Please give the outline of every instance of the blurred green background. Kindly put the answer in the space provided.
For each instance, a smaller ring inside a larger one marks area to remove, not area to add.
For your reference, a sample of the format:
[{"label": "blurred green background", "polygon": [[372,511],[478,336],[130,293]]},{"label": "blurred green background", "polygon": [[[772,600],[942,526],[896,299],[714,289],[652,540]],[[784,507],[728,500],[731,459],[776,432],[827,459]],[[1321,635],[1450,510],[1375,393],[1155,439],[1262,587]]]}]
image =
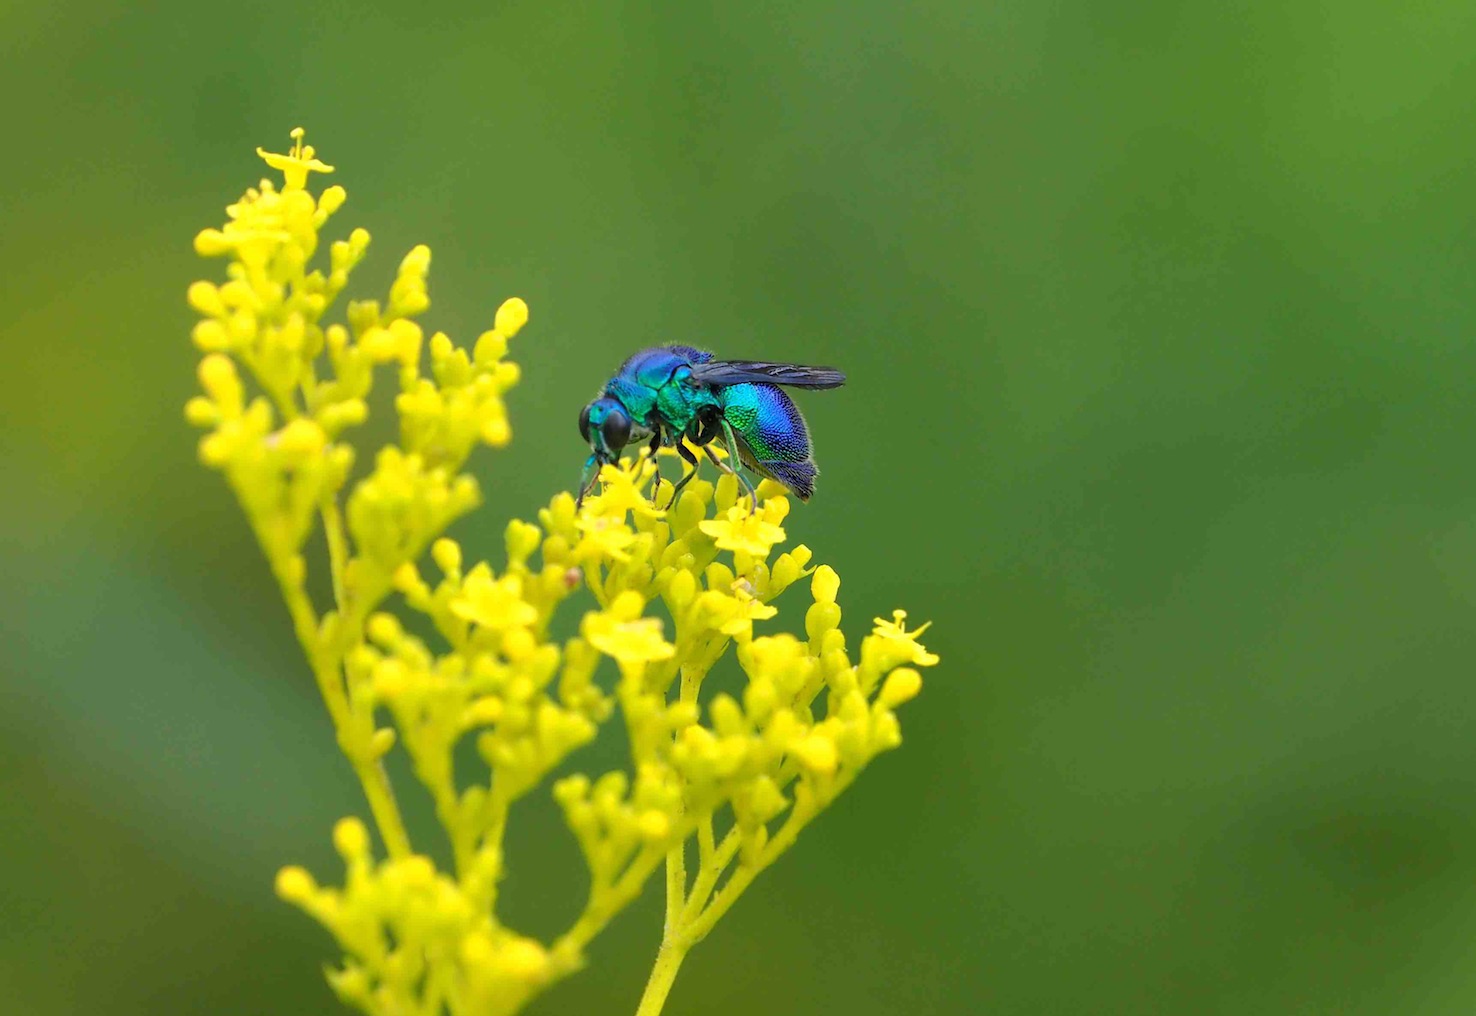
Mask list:
[{"label": "blurred green background", "polygon": [[[849,625],[905,605],[944,658],[903,718],[906,737],[747,896],[682,970],[668,1013],[1467,1013],[1476,1009],[1476,622],[1476,351],[1475,7],[1468,3],[972,3],[213,5],[171,2],[0,5],[0,80],[9,153],[0,163],[0,467],[0,781],[0,1009],[25,1015],[333,1012],[318,966],[334,955],[326,933],[271,895],[272,873],[289,860],[336,878],[331,821],[364,810],[245,525],[219,478],[199,468],[180,407],[195,388],[185,285],[221,269],[194,258],[190,239],[263,172],[252,147],[282,150],[299,123],[351,195],[334,227],[367,226],[376,242],[352,292],[382,293],[412,243],[433,247],[430,326],[470,343],[507,295],[529,300],[511,448],[477,458],[490,506],[457,535],[494,557],[507,516],[527,516],[579,474],[576,411],[628,352],[664,341],[694,342],[730,355],[839,364],[852,376],[844,390],[804,396],[824,476],[788,530],[840,570]],[[578,859],[542,793],[520,811],[508,902],[520,926],[547,936],[574,913]],[[654,891],[593,946],[590,968],[538,1002],[536,1014],[632,1012],[661,931]]]}]

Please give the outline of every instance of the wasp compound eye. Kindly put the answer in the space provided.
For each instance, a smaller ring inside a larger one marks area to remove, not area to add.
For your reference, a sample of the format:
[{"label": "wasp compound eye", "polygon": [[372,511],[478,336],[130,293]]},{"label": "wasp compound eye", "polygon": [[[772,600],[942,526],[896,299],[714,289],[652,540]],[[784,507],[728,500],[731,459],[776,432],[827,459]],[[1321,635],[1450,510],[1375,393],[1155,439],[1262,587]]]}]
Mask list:
[{"label": "wasp compound eye", "polygon": [[581,437],[587,444],[589,440],[589,422],[591,406],[587,405],[580,411],[578,424]]},{"label": "wasp compound eye", "polygon": [[629,440],[631,431],[631,421],[628,415],[619,410],[611,410],[606,416],[601,427],[606,446],[612,451],[617,451],[625,447]]}]

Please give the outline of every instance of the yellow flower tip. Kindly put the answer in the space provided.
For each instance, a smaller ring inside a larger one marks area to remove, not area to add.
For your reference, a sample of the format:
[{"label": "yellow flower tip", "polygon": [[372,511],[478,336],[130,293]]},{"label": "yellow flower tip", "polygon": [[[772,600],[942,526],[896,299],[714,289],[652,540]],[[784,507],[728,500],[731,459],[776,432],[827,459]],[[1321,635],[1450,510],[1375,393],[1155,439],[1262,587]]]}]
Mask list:
[{"label": "yellow flower tip", "polygon": [[394,728],[380,728],[374,732],[370,739],[369,750],[372,758],[378,759],[388,754],[393,748],[397,740],[397,736]]},{"label": "yellow flower tip", "polygon": [[812,594],[816,603],[834,603],[837,597],[840,581],[839,577],[835,570],[829,565],[822,565],[815,570],[812,580]]},{"label": "yellow flower tip", "polygon": [[284,867],[277,873],[275,881],[275,890],[278,897],[288,902],[299,904],[306,902],[318,889],[311,875],[302,867],[293,865]]},{"label": "yellow flower tip", "polygon": [[436,874],[434,863],[425,855],[414,854],[404,859],[399,866],[401,874],[405,882],[409,887],[422,889],[428,887],[434,883]]},{"label": "yellow flower tip", "polygon": [[371,616],[366,627],[366,632],[370,640],[381,646],[389,646],[400,640],[403,630],[397,618],[389,613],[379,612]]},{"label": "yellow flower tip", "polygon": [[906,610],[896,609],[893,613],[893,619],[889,621],[879,618],[874,618],[874,634],[906,648],[910,657],[909,662],[919,666],[933,666],[940,660],[938,656],[929,652],[917,641],[917,637],[930,628],[931,622],[927,622],[911,632],[905,629]]},{"label": "yellow flower tip", "polygon": [[186,404],[184,412],[186,420],[192,425],[200,427],[215,426],[220,422],[220,413],[216,404],[207,398],[197,396],[191,398]]},{"label": "yellow flower tip", "polygon": [[807,770],[822,775],[833,775],[838,765],[838,753],[834,740],[819,733],[811,733],[790,747],[790,752]]},{"label": "yellow flower tip", "polygon": [[502,949],[498,964],[504,975],[523,982],[537,983],[545,979],[549,971],[549,958],[546,950],[536,942],[526,938],[517,938],[505,944]]},{"label": "yellow flower tip", "polygon": [[346,191],[341,185],[334,185],[325,189],[318,201],[318,211],[325,217],[333,214],[345,203],[347,196]]},{"label": "yellow flower tip", "polygon": [[194,239],[194,248],[197,254],[203,257],[212,257],[221,256],[228,253],[234,248],[234,244],[228,239],[222,231],[212,228],[208,228],[199,232]]},{"label": "yellow flower tip", "polygon": [[220,321],[213,319],[205,319],[197,323],[191,332],[191,338],[196,347],[202,352],[218,352],[229,348],[231,341],[230,334]]},{"label": "yellow flower tip", "polygon": [[187,301],[191,307],[201,314],[210,317],[223,317],[227,312],[218,287],[206,281],[196,281],[190,285],[187,291]]},{"label": "yellow flower tip", "polygon": [[485,696],[474,701],[462,714],[462,721],[465,726],[470,727],[488,726],[497,723],[504,713],[505,707],[502,700],[493,696]]},{"label": "yellow flower tip", "polygon": [[922,677],[916,670],[909,668],[899,668],[888,676],[876,700],[883,708],[892,709],[914,698],[920,693],[922,686]]},{"label": "yellow flower tip", "polygon": [[312,147],[303,145],[304,129],[294,128],[290,135],[295,142],[291,152],[285,155],[268,152],[259,146],[256,150],[257,155],[265,161],[269,167],[280,171],[284,174],[285,191],[304,189],[310,172],[332,172],[335,168],[315,158],[316,152]]},{"label": "yellow flower tip", "polygon": [[462,551],[456,541],[448,538],[442,538],[435,541],[432,547],[432,557],[439,569],[446,575],[455,575],[460,573],[462,562]]},{"label": "yellow flower tip", "polygon": [[494,328],[504,336],[510,339],[514,337],[526,324],[529,319],[529,309],[525,301],[520,298],[515,297],[505,301],[497,310],[494,321]]},{"label": "yellow flower tip", "polygon": [[669,835],[671,828],[670,818],[664,813],[654,809],[648,809],[641,814],[638,821],[639,830],[643,838],[650,842],[657,842],[663,840]]},{"label": "yellow flower tip", "polygon": [[668,599],[675,609],[679,609],[692,602],[696,598],[697,586],[695,576],[688,570],[679,570],[674,573],[669,581],[665,592]]},{"label": "yellow flower tip", "polygon": [[511,440],[511,430],[508,420],[502,416],[494,416],[486,421],[481,428],[480,435],[485,444],[497,448],[508,446]]},{"label": "yellow flower tip", "polygon": [[399,566],[392,577],[392,583],[395,589],[403,593],[407,593],[418,588],[423,584],[415,563],[407,561]]},{"label": "yellow flower tip", "polygon": [[756,493],[761,502],[767,502],[775,500],[785,500],[785,506],[787,514],[787,498],[788,488],[778,481],[765,477],[757,486]]},{"label": "yellow flower tip", "polygon": [[288,424],[276,436],[275,446],[287,454],[306,457],[320,453],[326,444],[326,436],[320,425],[314,421],[304,418],[300,418]]},{"label": "yellow flower tip", "polygon": [[367,829],[359,819],[352,817],[345,817],[336,824],[333,831],[333,840],[336,848],[345,861],[357,860],[367,856],[369,848],[369,839]]},{"label": "yellow flower tip", "polygon": [[229,357],[215,352],[203,358],[197,369],[198,377],[202,386],[207,393],[218,402],[227,402],[239,397],[241,386],[235,367]]},{"label": "yellow flower tip", "polygon": [[373,675],[372,688],[375,695],[380,701],[391,702],[399,698],[407,692],[411,682],[405,667],[399,660],[385,660],[375,667]]},{"label": "yellow flower tip", "polygon": [[538,548],[542,540],[542,531],[538,526],[515,519],[510,521],[505,531],[505,545],[510,561],[525,562]]},{"label": "yellow flower tip", "polygon": [[502,643],[502,652],[510,662],[519,663],[530,658],[538,648],[538,641],[526,627],[513,627],[504,632]]},{"label": "yellow flower tip", "polygon": [[632,590],[626,590],[618,595],[611,603],[608,612],[618,620],[629,621],[639,618],[644,608],[645,602],[639,593]]},{"label": "yellow flower tip", "polygon": [[424,277],[428,272],[431,260],[431,251],[428,245],[420,244],[413,247],[402,260],[399,270],[400,275]]}]

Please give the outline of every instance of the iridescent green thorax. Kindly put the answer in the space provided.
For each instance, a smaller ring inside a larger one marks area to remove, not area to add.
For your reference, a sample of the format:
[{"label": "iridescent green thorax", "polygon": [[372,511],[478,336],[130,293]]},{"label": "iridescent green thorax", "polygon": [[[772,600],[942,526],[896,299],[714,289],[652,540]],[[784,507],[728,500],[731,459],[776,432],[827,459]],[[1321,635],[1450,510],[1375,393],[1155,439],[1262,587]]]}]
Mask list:
[{"label": "iridescent green thorax", "polygon": [[617,398],[626,406],[635,422],[650,429],[652,423],[661,423],[677,435],[690,426],[702,408],[722,406],[711,387],[690,384],[691,364],[711,360],[711,354],[688,347],[670,346],[642,350],[626,361],[606,386],[605,394]]}]

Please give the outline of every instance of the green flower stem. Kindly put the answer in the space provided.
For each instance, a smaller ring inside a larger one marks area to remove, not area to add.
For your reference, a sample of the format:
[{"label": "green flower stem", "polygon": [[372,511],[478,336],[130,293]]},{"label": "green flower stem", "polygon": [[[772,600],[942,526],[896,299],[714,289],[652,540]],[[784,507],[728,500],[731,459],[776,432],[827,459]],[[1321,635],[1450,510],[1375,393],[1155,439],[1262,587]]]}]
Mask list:
[{"label": "green flower stem", "polygon": [[330,495],[323,500],[321,507],[321,515],[330,558],[330,569],[334,598],[341,614],[346,608],[346,584],[345,579],[348,557],[348,548],[342,515],[335,496]]},{"label": "green flower stem", "polygon": [[667,894],[665,928],[670,929],[678,922],[683,905],[686,883],[685,854],[685,841],[681,841],[666,854],[666,884]]},{"label": "green flower stem", "polygon": [[[341,655],[324,647],[315,611],[308,597],[300,574],[296,573],[290,562],[281,560],[272,552],[270,543],[258,528],[258,539],[271,564],[290,614],[298,640],[311,664],[315,679],[331,718],[340,744],[344,748],[360,781],[387,852],[391,857],[402,858],[411,855],[410,841],[387,775],[381,763],[364,751],[347,749],[366,738],[354,738],[354,717],[345,691],[340,668]],[[341,569],[334,568],[335,588],[339,587]]]},{"label": "green flower stem", "polygon": [[689,947],[679,941],[668,938],[663,941],[635,1016],[659,1016]]}]

